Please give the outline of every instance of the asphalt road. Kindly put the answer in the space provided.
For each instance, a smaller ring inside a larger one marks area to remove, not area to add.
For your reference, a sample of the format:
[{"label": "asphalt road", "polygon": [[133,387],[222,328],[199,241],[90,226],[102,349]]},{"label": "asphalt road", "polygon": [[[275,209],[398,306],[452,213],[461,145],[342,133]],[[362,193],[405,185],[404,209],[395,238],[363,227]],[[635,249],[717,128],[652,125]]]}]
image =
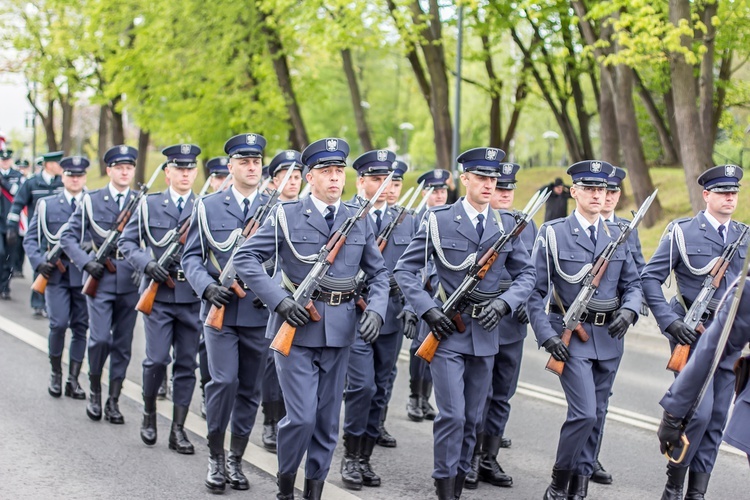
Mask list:
[{"label": "asphalt road", "polygon": [[[198,415],[200,393],[196,391],[187,425],[198,453],[193,456],[179,456],[166,447],[171,410],[169,402],[159,402],[159,443],[149,449],[139,439],[141,362],[144,353],[143,330],[138,322],[132,357],[121,405],[127,423],[122,426],[90,421],[85,414],[85,402],[48,396],[46,388],[49,368],[46,352],[46,320],[32,320],[27,295],[29,280],[17,279],[13,283],[13,300],[0,303],[0,498],[204,498],[212,496],[203,486],[207,457],[204,422]],[[673,377],[664,368],[667,358],[667,344],[641,327],[629,338],[611,402],[613,410],[607,424],[601,459],[607,469],[615,475],[614,485],[590,485],[589,499],[659,499],[665,479],[665,461],[659,454],[653,424],[661,413],[658,401]],[[561,403],[559,381],[542,369],[547,358],[528,338],[519,394],[515,397],[507,434],[514,442],[509,450],[501,450],[500,463],[514,479],[513,488],[496,488],[482,483],[477,491],[465,491],[464,498],[540,499],[549,479],[565,408]],[[383,480],[383,486],[355,492],[344,491],[338,470],[343,447],[338,447],[323,498],[406,499],[435,498],[430,477],[432,466],[432,436],[430,423],[409,422],[404,410],[408,393],[408,366],[402,358],[386,427],[399,440],[397,449],[376,448],[371,464]],[[226,497],[254,499],[275,497],[275,456],[260,449],[261,415],[245,458],[251,489],[245,493],[227,489]],[[746,458],[722,450],[709,487],[709,498],[737,498],[737,491],[745,491],[749,478]]]}]

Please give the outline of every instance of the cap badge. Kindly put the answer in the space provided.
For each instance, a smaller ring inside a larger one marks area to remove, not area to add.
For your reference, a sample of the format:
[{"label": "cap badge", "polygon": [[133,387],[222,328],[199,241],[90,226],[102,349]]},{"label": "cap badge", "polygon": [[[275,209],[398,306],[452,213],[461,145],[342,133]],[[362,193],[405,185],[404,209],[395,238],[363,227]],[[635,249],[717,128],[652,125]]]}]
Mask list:
[{"label": "cap badge", "polygon": [[442,179],[442,176],[443,178],[445,172],[443,170],[439,169],[438,169],[434,171],[434,175],[435,179]]},{"label": "cap badge", "polygon": [[227,165],[228,161],[228,159],[223,157],[220,160],[220,164],[223,166]]},{"label": "cap badge", "polygon": [[191,151],[191,145],[189,144],[182,144],[180,147],[180,151],[182,155],[189,155]]},{"label": "cap badge", "polygon": [[498,150],[494,148],[488,148],[486,149],[485,158],[486,160],[493,161],[497,159],[498,154]]},{"label": "cap badge", "polygon": [[79,156],[76,156],[72,157],[72,162],[74,166],[80,166],[81,162],[81,157]]},{"label": "cap badge", "polygon": [[336,151],[338,148],[338,140],[336,139],[327,139],[326,142],[326,149],[331,152]]},{"label": "cap badge", "polygon": [[602,166],[601,162],[595,161],[596,162],[591,162],[590,167],[590,171],[593,173],[599,173],[601,172]]},{"label": "cap badge", "polygon": [[246,143],[249,145],[255,145],[257,140],[257,136],[254,134],[247,134],[246,137]]},{"label": "cap badge", "polygon": [[381,162],[387,161],[388,153],[386,150],[380,150],[378,151],[377,152],[377,160]]},{"label": "cap badge", "polygon": [[725,168],[725,176],[728,177],[735,177],[736,171],[736,166],[734,165],[726,165]]},{"label": "cap badge", "polygon": [[121,145],[119,148],[119,153],[122,155],[124,155],[128,153],[128,146],[124,145]]},{"label": "cap badge", "polygon": [[292,150],[288,150],[285,154],[287,160],[291,160],[295,158],[295,152]]},{"label": "cap badge", "polygon": [[513,171],[513,165],[509,163],[504,163],[502,169],[502,174],[505,175],[511,175]]}]

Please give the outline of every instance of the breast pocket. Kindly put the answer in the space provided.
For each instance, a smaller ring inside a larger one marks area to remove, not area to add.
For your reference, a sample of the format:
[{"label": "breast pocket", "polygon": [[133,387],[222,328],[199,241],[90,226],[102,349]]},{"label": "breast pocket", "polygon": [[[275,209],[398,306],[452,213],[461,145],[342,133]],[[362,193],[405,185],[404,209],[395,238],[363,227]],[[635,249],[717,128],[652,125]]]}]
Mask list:
[{"label": "breast pocket", "polygon": [[356,232],[352,231],[347,238],[344,247],[344,261],[347,265],[356,266],[360,264],[365,243],[365,237],[363,233],[358,231]]},{"label": "breast pocket", "polygon": [[324,243],[322,237],[321,233],[315,230],[303,230],[290,228],[289,238],[297,251],[304,255],[310,255],[318,252]]},{"label": "breast pocket", "polygon": [[625,248],[619,247],[616,251],[610,260],[607,270],[606,275],[608,281],[614,282],[618,281],[621,275],[621,271],[629,252]]},{"label": "breast pocket", "polygon": [[110,213],[106,213],[103,211],[99,211],[102,213],[96,213],[93,218],[94,222],[103,229],[107,230],[111,229],[114,225],[116,218],[114,214]]},{"label": "breast pocket", "polygon": [[440,240],[442,249],[446,259],[450,264],[455,265],[461,264],[469,253],[469,241],[463,238],[453,238],[445,237]]},{"label": "breast pocket", "polygon": [[157,217],[150,217],[148,227],[149,225],[149,230],[155,239],[159,239],[165,235],[171,228],[171,224],[169,219]]},{"label": "breast pocket", "polygon": [[713,252],[712,245],[705,243],[686,243],[686,252],[689,262],[692,267],[700,268],[706,266],[713,257]]},{"label": "breast pocket", "polygon": [[584,252],[578,249],[573,250],[571,249],[560,249],[558,257],[559,265],[563,273],[571,275],[577,274],[586,264],[591,263],[591,256]]}]

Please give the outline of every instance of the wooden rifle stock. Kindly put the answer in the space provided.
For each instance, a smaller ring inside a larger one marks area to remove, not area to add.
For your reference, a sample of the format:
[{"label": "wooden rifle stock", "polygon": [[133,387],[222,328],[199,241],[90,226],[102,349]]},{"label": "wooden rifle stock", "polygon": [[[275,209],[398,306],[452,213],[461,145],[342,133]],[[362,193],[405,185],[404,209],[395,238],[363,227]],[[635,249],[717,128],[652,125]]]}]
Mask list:
[{"label": "wooden rifle stock", "polygon": [[66,271],[66,269],[64,265],[61,260],[61,259],[58,258],[54,264],[60,272],[60,273],[64,274]]},{"label": "wooden rifle stock", "polygon": [[48,283],[48,279],[41,274],[39,274],[35,279],[31,287],[32,291],[42,294],[44,294]]},{"label": "wooden rifle stock", "polygon": [[362,312],[364,312],[367,306],[367,304],[361,296],[359,297],[358,297],[355,303],[358,309]]},{"label": "wooden rifle stock", "polygon": [[429,332],[429,333],[420,346],[416,352],[416,356],[424,360],[429,364],[433,359],[439,345],[440,341],[437,337],[433,332]]},{"label": "wooden rifle stock", "polygon": [[[567,348],[569,346],[572,336],[573,331],[574,331],[581,341],[585,342],[589,340],[589,336],[581,324],[579,323],[574,330],[564,329],[561,339]],[[565,361],[559,361],[550,356],[545,368],[547,370],[560,376],[562,373],[565,365]]]},{"label": "wooden rifle stock", "polygon": [[378,247],[380,252],[382,253],[387,245],[388,241],[388,240],[384,238],[379,241],[378,243]]},{"label": "wooden rifle stock", "polygon": [[146,315],[150,315],[152,311],[156,295],[159,287],[159,283],[152,279],[149,286],[145,289],[138,302],[135,309],[140,312]]},{"label": "wooden rifle stock", "polygon": [[226,308],[224,306],[220,307],[216,307],[215,305],[211,305],[204,322],[204,326],[209,327],[215,330],[220,331],[223,326],[224,317]]},{"label": "wooden rifle stock", "polygon": [[84,294],[90,297],[95,297],[98,288],[99,280],[96,279],[89,275],[83,286],[82,291]]},{"label": "wooden rifle stock", "polygon": [[[289,355],[294,338],[295,337],[297,328],[290,325],[286,320],[282,325],[271,343],[270,348],[286,357]],[[317,322],[322,319],[319,313],[311,300],[305,307],[312,321]]]},{"label": "wooden rifle stock", "polygon": [[234,280],[230,286],[229,289],[233,291],[237,297],[241,299],[246,297],[246,293],[244,289],[240,286],[237,280]]},{"label": "wooden rifle stock", "polygon": [[[680,373],[687,363],[691,347],[690,345],[685,345],[679,344],[674,347],[666,368],[675,373]],[[700,323],[696,328],[696,332],[701,334],[705,331],[705,327]]]}]

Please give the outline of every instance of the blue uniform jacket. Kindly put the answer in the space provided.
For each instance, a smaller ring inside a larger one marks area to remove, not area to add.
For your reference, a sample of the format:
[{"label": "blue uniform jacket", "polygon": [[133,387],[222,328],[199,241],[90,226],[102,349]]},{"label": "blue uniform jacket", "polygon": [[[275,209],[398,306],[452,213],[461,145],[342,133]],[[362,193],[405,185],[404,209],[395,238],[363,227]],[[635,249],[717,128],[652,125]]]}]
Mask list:
[{"label": "blue uniform jacket", "polygon": [[[45,213],[44,224],[51,235],[57,234],[60,229],[69,219],[73,212],[71,205],[62,193],[41,199],[38,204],[38,208],[30,222],[27,233],[24,238],[23,245],[33,270],[46,261],[45,254],[54,244],[48,241],[41,226],[42,222],[39,218],[40,213]],[[48,281],[49,284],[58,284],[62,281],[68,282],[72,286],[82,286],[82,272],[72,264],[64,252],[61,256],[61,260],[66,269],[66,273],[62,273],[55,267]]]},{"label": "blue uniform jacket", "polygon": [[[727,318],[729,307],[722,307],[717,315],[717,319],[706,330],[686,366],[680,373],[659,403],[667,412],[676,417],[683,418],[695,400],[705,380],[718,345],[719,338]],[[722,359],[718,369],[728,371],[750,340],[750,282],[746,282],[736,318],[733,323],[727,343],[723,350]],[[747,424],[750,420],[750,383],[736,398],[733,412],[724,434],[723,440],[750,455],[750,428]],[[731,377],[731,373],[726,374]]]},{"label": "blue uniform jacket", "polygon": [[[706,266],[712,259],[721,255],[725,245],[718,233],[708,221],[702,211],[691,219],[673,221],[670,225],[670,232],[661,241],[655,253],[641,274],[644,296],[660,328],[666,337],[675,342],[665,331],[668,326],[676,320],[684,318],[686,312],[675,296],[667,303],[661,286],[668,279],[671,267],[675,275],[678,288],[686,301],[692,302],[699,293],[705,275],[694,275],[686,265],[677,244],[674,228],[678,224],[684,235],[685,253],[691,266],[697,269]],[[718,300],[726,290],[726,284],[738,276],[747,251],[748,242],[744,242],[733,259],[721,284],[714,296],[714,300]],[[737,240],[741,231],[740,223],[731,220],[727,234],[727,245]]]},{"label": "blue uniform jacket", "polygon": [[[524,339],[527,335],[528,329],[528,325],[519,323],[515,314],[504,316],[500,323],[500,345],[504,345],[514,343]],[[521,233],[519,237],[527,250],[530,257],[536,238],[538,229],[535,222],[532,220]],[[502,273],[501,280],[507,283],[503,287],[507,287],[512,283],[513,279],[511,275],[504,269]]]},{"label": "blue uniform jacket", "polygon": [[28,220],[32,220],[37,204],[40,199],[62,192],[64,188],[60,177],[56,175],[48,185],[40,173],[33,176],[21,185],[14,198],[13,203],[7,216],[7,223],[9,228],[18,228],[20,218],[20,214],[24,207],[28,207],[27,214]]},{"label": "blue uniform jacket", "polygon": [[[471,253],[477,252],[477,259],[483,255],[501,235],[499,224],[491,209],[487,219],[481,241],[459,199],[456,203],[432,209],[396,266],[394,275],[406,298],[420,317],[429,309],[440,306],[440,301],[424,290],[421,271],[425,266],[425,257],[433,257],[438,280],[444,289],[447,297],[460,285],[468,270],[454,271],[445,266],[438,254],[433,242],[434,231],[430,230],[429,239],[427,230],[431,216],[436,217],[439,234],[439,240],[447,262],[453,266],[461,264]],[[515,311],[526,300],[534,284],[534,271],[528,257],[528,252],[521,239],[517,238],[504,246],[493,265],[476,289],[483,292],[497,292],[500,288],[503,272],[507,271],[514,281],[509,289],[499,296]],[[464,333],[455,333],[441,342],[440,348],[467,355],[490,356],[498,353],[499,337],[499,325],[491,331],[486,331],[477,321],[466,314],[461,315],[466,328]],[[510,231],[515,225],[515,220],[509,212],[500,212],[504,231]],[[428,332],[423,331],[420,338]]]},{"label": "blue uniform jacket", "polygon": [[[169,245],[168,241],[161,247],[157,247],[152,243],[160,241],[172,228],[180,228],[186,220],[190,218],[194,206],[195,196],[191,191],[185,202],[181,214],[170,198],[169,190],[162,193],[155,193],[143,198],[141,205],[128,223],[118,242],[118,246],[125,257],[140,273],[144,273],[146,265],[153,260],[158,261]],[[160,302],[173,303],[194,303],[199,301],[188,281],[178,281],[177,276],[182,269],[179,254],[175,263],[169,270],[175,285],[173,289],[162,283],[158,288],[155,300]],[[144,275],[141,285],[141,294],[152,280]],[[151,236],[154,241],[149,238],[147,231]]]},{"label": "blue uniform jacket", "polygon": [[[120,211],[118,204],[111,196],[108,187],[85,193],[75,212],[70,217],[68,226],[61,235],[61,246],[72,262],[81,270],[90,261],[94,260],[96,251],[106,238],[106,231],[113,228]],[[114,255],[110,258],[117,271],[113,274],[105,270],[104,274],[98,285],[98,290],[120,294],[132,293],[137,291],[137,287],[133,280],[134,268],[124,259],[116,260]],[[87,253],[81,246],[81,242],[93,241],[93,249]],[[102,236],[91,225],[91,220],[105,232]],[[135,197],[135,193],[130,189],[127,196],[131,199]],[[88,277],[88,273],[84,272],[82,278],[84,283]],[[86,207],[90,202],[90,210]]]},{"label": "blue uniform jacket", "polygon": [[[242,230],[245,225],[244,215],[231,190],[213,193],[204,197],[196,203],[182,258],[182,265],[189,283],[198,297],[202,298],[205,290],[210,283],[217,283],[222,269],[227,263],[235,246],[231,246],[224,252],[211,243],[205,234],[203,224],[198,223],[198,215],[201,203],[205,209],[205,225],[214,241],[219,244],[225,242],[236,229]],[[242,299],[233,294],[231,300],[225,307],[224,325],[231,326],[256,327],[266,326],[268,322],[268,309],[253,307],[255,295],[252,290],[246,289],[247,296]],[[248,220],[259,207],[267,202],[267,197],[259,193],[254,199],[248,210]],[[200,319],[205,320],[211,304],[203,300]],[[219,266],[215,266],[214,257]]]},{"label": "blue uniform jacket", "polygon": [[[280,204],[256,234],[241,247],[235,259],[238,275],[250,285],[271,311],[290,293],[279,286],[265,271],[262,263],[276,254],[280,268],[293,283],[301,283],[312,268],[312,264],[299,261],[290,247],[290,242],[300,256],[315,256],[346,219],[356,214],[357,206],[341,203],[330,231],[325,220],[309,196],[301,200]],[[375,237],[369,216],[356,223],[327,275],[337,279],[352,278],[360,267],[370,277],[367,309],[376,312],[382,318],[386,317],[389,290],[388,275],[382,256],[375,243]],[[309,347],[346,347],[354,342],[356,314],[354,300],[331,307],[320,301],[313,302],[321,317],[319,322],[311,322],[297,330],[293,345]],[[283,322],[279,315],[272,312],[266,335],[269,339],[273,338]],[[283,208],[288,224],[289,242],[278,224],[278,212]]]},{"label": "blue uniform jacket", "polygon": [[[581,288],[580,283],[570,283],[561,277],[554,263],[554,259],[546,233],[549,228],[554,231],[557,247],[557,258],[561,271],[568,275],[575,275],[588,263],[593,263],[611,241],[615,240],[619,234],[619,226],[608,223],[609,236],[601,219],[598,224],[596,248],[575,217],[575,213],[566,217],[542,224],[532,255],[532,260],[536,269],[536,285],[529,299],[527,312],[539,346],[553,336],[559,336],[563,330],[562,315],[554,312],[545,313],[545,303],[551,299],[548,277],[566,309],[575,299]],[[635,264],[627,242],[617,248],[594,295],[594,299],[603,305],[607,304],[616,308],[626,308],[638,314],[642,301],[642,290]],[[582,323],[590,338],[585,344],[574,333],[569,347],[571,356],[592,359],[613,359],[622,356],[624,341],[610,337],[607,331],[608,325],[596,326],[590,323]]]},{"label": "blue uniform jacket", "polygon": [[0,232],[5,233],[7,226],[7,217],[11,210],[14,198],[22,186],[22,174],[17,170],[11,168],[6,174],[0,172],[0,187],[2,191],[0,194]]}]

